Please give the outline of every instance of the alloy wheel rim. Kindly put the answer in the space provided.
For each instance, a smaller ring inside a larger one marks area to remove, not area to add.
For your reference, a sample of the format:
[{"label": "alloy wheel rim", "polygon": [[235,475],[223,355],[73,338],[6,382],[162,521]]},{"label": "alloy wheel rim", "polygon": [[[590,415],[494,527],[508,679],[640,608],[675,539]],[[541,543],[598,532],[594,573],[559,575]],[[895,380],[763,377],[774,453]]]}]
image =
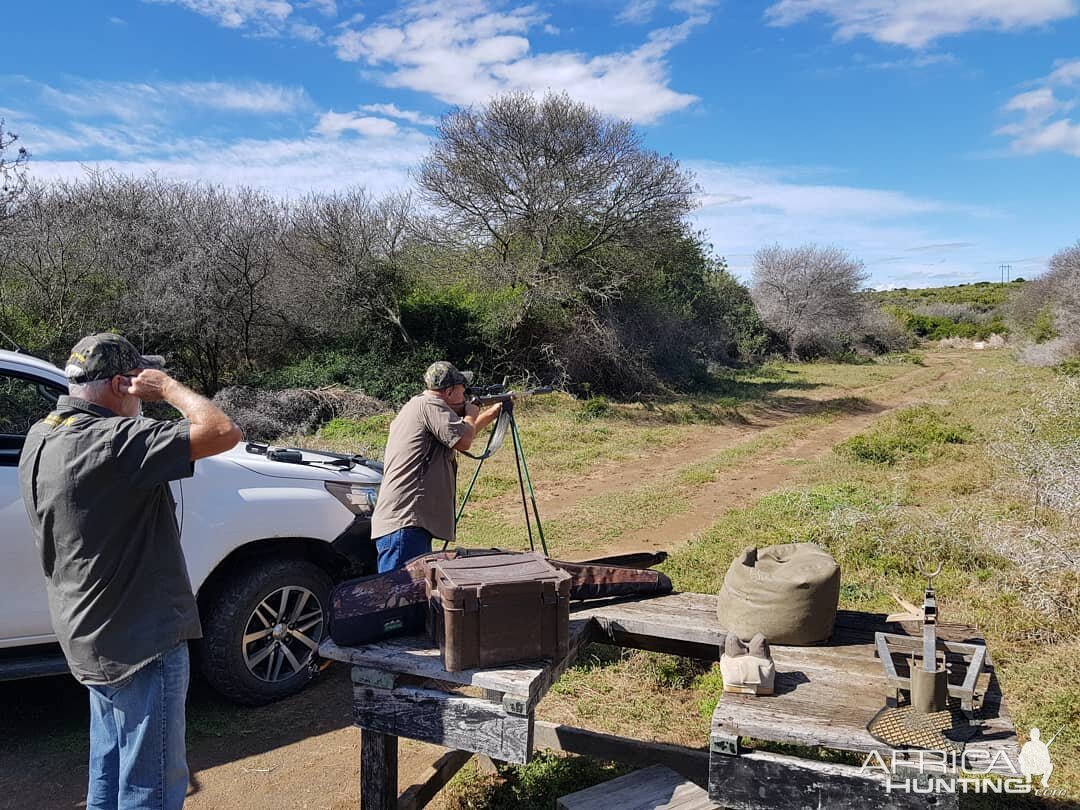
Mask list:
[{"label": "alloy wheel rim", "polygon": [[266,683],[278,683],[288,679],[309,665],[317,650],[322,637],[324,617],[323,607],[313,592],[301,586],[285,586],[270,593],[255,607],[245,625],[242,641],[242,649],[246,666],[253,676]]}]

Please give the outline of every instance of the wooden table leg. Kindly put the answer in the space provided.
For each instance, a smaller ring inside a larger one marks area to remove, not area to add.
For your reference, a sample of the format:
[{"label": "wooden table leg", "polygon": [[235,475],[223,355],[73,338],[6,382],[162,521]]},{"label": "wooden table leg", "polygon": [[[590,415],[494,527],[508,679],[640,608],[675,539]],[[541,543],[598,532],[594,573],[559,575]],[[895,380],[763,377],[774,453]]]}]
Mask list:
[{"label": "wooden table leg", "polygon": [[367,729],[361,729],[360,782],[360,810],[396,810],[397,805],[398,771],[398,740],[397,736],[374,732]]}]

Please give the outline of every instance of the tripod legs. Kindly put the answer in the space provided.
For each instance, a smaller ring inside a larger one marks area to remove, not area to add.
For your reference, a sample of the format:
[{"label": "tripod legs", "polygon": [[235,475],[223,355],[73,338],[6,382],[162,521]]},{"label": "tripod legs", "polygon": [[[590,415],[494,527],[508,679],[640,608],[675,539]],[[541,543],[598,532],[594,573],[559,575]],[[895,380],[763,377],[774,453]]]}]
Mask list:
[{"label": "tripod legs", "polygon": [[530,524],[528,508],[525,503],[524,489],[527,485],[540,541],[545,556],[549,556],[548,550],[539,513],[534,490],[528,470],[523,448],[521,444],[516,421],[511,413],[511,433],[517,459],[519,460],[519,482],[522,488],[522,498],[526,522],[529,532],[530,548],[533,549],[532,533]]},{"label": "tripod legs", "polygon": [[[537,531],[544,554],[549,555],[536,500],[535,493],[528,470],[517,424],[512,410],[508,409],[505,413],[509,423],[517,473],[530,549],[536,550],[532,528],[532,518],[535,517]],[[484,461],[490,455],[489,451],[495,434],[493,430],[483,455],[479,457],[479,462],[455,517],[455,523],[459,522],[478,478]],[[443,545],[444,551],[450,542],[446,540]],[[529,505],[531,500],[532,513],[530,516]],[[526,500],[526,487],[530,496]]]}]

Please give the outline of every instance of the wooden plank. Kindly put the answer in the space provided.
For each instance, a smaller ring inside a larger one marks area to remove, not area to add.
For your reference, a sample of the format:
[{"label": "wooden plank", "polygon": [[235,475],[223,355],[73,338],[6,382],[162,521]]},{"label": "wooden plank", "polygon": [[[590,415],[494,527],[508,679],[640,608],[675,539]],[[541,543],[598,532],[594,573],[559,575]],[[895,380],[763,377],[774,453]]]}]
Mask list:
[{"label": "wooden plank", "polygon": [[[339,647],[331,638],[322,642],[318,651],[322,657],[345,662],[366,669],[378,670],[400,675],[411,675],[433,680],[497,691],[514,698],[530,708],[546,693],[557,674],[564,670],[570,661],[558,662],[544,661],[503,667],[449,672],[444,669],[437,646],[432,646],[426,636],[405,636],[373,644],[351,647]],[[591,618],[571,618],[569,631],[570,660],[592,632]]]},{"label": "wooden plank", "polygon": [[419,810],[427,805],[435,796],[473,756],[471,752],[456,750],[446,752],[422,774],[418,782],[408,788],[397,798],[397,810]]},{"label": "wooden plank", "polygon": [[870,807],[885,810],[925,810],[929,806],[941,810],[958,807],[958,795],[941,793],[930,797],[912,792],[896,791],[886,792],[886,776],[879,771],[870,769],[865,772],[854,766],[819,762],[764,752],[748,752],[738,756],[714,755],[711,759],[708,796],[730,810],[772,810],[779,807],[788,810],[863,810]]},{"label": "wooden plank", "polygon": [[616,625],[599,625],[592,640],[631,649],[642,650],[710,661],[719,660],[721,648],[717,645],[626,632]]},{"label": "wooden plank", "polygon": [[394,688],[398,682],[398,676],[389,672],[356,666],[351,667],[351,679],[354,684],[364,685],[389,689]]},{"label": "wooden plank", "polygon": [[599,603],[584,603],[573,611],[572,619],[589,617],[595,620],[604,634],[609,636],[616,632],[643,637],[689,642],[718,648],[726,632],[716,619],[716,597],[698,594],[676,593],[665,596],[634,600],[622,600]]},{"label": "wooden plank", "polygon": [[[572,618],[594,618],[606,636],[616,632],[631,636],[687,642],[704,646],[720,646],[726,633],[716,616],[717,597],[713,595],[688,593],[675,593],[664,596],[632,600],[627,599],[580,603],[573,608]],[[918,623],[887,623],[885,614],[840,610],[837,614],[833,636],[827,646],[800,649],[837,649],[852,644],[872,643],[874,631],[882,631],[919,635],[921,628]],[[941,621],[938,625],[938,636],[943,640],[980,644],[981,639],[973,627]]]},{"label": "wooden plank", "polygon": [[493,758],[516,763],[527,763],[532,747],[532,716],[519,717],[507,714],[500,706],[481,699],[464,697],[443,692],[409,687],[387,690],[357,685],[354,689],[353,714],[355,723],[362,728],[437,744],[449,748],[485,754]]},{"label": "wooden plank", "polygon": [[586,789],[559,798],[557,804],[558,810],[609,810],[614,807],[624,810],[718,810],[720,806],[709,799],[707,792],[692,782],[685,780],[679,773],[660,765],[655,765]]},{"label": "wooden plank", "polygon": [[708,752],[664,743],[644,741],[537,720],[534,724],[534,748],[573,753],[604,761],[617,761],[628,765],[645,767],[653,764],[665,766],[702,787],[707,785],[709,761]]},{"label": "wooden plank", "polygon": [[361,730],[360,773],[360,810],[395,810],[397,803],[397,782],[398,776],[397,737],[365,729]]}]

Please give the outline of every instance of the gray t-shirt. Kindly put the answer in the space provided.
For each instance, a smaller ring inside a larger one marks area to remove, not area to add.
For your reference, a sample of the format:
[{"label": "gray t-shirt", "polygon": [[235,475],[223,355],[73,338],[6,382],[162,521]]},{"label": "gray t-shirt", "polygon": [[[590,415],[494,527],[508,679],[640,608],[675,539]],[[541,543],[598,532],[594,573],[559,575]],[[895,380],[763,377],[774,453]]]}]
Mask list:
[{"label": "gray t-shirt", "polygon": [[391,424],[384,459],[384,475],[372,520],[372,536],[377,538],[406,527],[422,527],[439,539],[451,540],[455,538],[454,512],[456,503],[456,483],[457,461],[453,447],[468,431],[468,424],[439,397],[426,392],[412,398],[401,409]]},{"label": "gray t-shirt", "polygon": [[186,639],[201,638],[201,627],[181,547],[173,497],[166,482],[191,476],[189,422],[120,417],[109,410],[77,398],[61,396],[54,412],[30,428],[19,463],[20,483],[44,571],[52,623],[73,675],[84,684],[109,684],[121,681],[147,662]]}]

